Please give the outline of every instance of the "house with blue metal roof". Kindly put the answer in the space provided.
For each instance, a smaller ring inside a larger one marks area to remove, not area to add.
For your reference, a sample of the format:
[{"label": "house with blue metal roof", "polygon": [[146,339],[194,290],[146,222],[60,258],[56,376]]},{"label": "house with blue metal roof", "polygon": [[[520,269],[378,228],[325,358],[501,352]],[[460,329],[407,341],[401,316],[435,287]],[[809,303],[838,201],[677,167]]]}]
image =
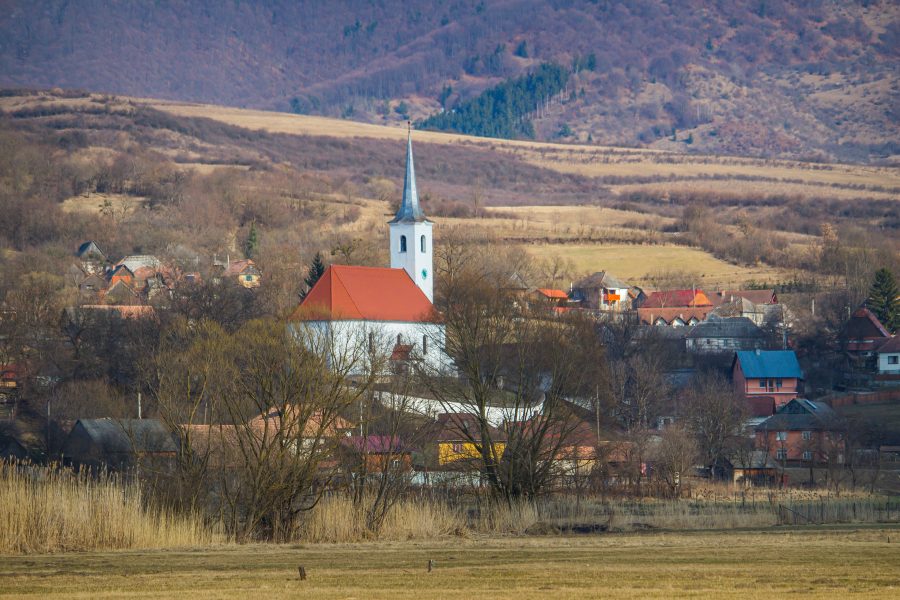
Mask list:
[{"label": "house with blue metal roof", "polygon": [[747,399],[765,397],[774,398],[776,407],[780,407],[798,397],[804,376],[794,351],[785,350],[771,351],[757,349],[749,351],[739,351],[735,353],[732,366],[732,378],[735,389]]}]

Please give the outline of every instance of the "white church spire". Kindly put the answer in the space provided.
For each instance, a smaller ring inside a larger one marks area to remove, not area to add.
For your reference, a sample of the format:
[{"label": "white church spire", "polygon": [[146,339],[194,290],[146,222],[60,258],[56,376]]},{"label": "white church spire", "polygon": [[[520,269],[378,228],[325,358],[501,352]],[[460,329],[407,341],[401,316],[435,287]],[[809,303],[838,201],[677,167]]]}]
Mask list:
[{"label": "white church spire", "polygon": [[406,161],[406,168],[401,203],[395,216],[391,223],[402,222],[418,222],[426,220],[424,214],[419,205],[416,183],[413,154],[411,140],[411,127],[409,124],[408,135]]},{"label": "white church spire", "polygon": [[433,302],[432,241],[432,223],[428,221],[420,207],[417,193],[410,127],[407,142],[406,169],[401,203],[394,218],[390,221],[391,267],[404,269],[429,300]]}]

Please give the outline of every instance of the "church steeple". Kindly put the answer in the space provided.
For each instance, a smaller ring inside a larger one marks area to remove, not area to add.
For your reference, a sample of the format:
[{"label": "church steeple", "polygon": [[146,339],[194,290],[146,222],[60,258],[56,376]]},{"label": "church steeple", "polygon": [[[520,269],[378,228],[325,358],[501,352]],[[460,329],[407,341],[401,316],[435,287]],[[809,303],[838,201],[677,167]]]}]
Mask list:
[{"label": "church steeple", "polygon": [[409,222],[421,222],[426,220],[425,216],[420,207],[418,197],[416,183],[413,154],[411,140],[411,127],[408,123],[408,135],[406,159],[406,169],[401,203],[394,218],[390,223]]},{"label": "church steeple", "polygon": [[432,245],[432,222],[427,219],[420,207],[417,193],[410,128],[407,141],[406,170],[401,203],[394,218],[390,221],[391,267],[404,269],[429,300],[433,302]]}]

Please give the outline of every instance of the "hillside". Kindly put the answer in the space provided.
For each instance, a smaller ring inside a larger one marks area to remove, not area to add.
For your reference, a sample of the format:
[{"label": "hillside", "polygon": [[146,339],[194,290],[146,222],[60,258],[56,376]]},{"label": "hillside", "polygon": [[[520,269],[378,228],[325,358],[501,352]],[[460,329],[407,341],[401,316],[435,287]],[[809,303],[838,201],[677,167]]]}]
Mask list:
[{"label": "hillside", "polygon": [[[0,92],[0,246],[12,251],[23,268],[57,261],[85,239],[96,239],[111,254],[154,253],[184,261],[240,252],[252,222],[262,235],[257,262],[279,282],[279,306],[293,305],[292,274],[301,270],[316,251],[325,251],[331,261],[384,265],[384,225],[403,178],[403,129],[311,116],[74,92]],[[857,292],[865,290],[873,269],[898,264],[900,168],[672,153],[662,151],[491,139],[416,130],[414,134],[419,191],[427,213],[439,222],[438,237],[465,235],[474,242],[496,245],[498,256],[538,258],[529,265],[538,281],[561,286],[582,274],[606,268],[634,282],[652,285],[668,280],[713,287],[782,281],[829,286],[848,280]]]},{"label": "hillside", "polygon": [[399,123],[453,109],[490,87],[552,61],[572,71],[566,90],[548,105],[536,107],[532,122],[537,139],[649,147],[685,152],[767,156],[837,158],[855,162],[896,156],[900,126],[897,58],[900,45],[900,6],[888,0],[845,3],[771,2],[670,3],[657,0],[626,2],[576,0],[569,2],[459,0],[451,3],[379,2],[194,2],[171,0],[151,4],[113,3],[102,0],[10,0],[0,15],[0,86],[80,88],[122,94],[334,116],[376,123]]}]

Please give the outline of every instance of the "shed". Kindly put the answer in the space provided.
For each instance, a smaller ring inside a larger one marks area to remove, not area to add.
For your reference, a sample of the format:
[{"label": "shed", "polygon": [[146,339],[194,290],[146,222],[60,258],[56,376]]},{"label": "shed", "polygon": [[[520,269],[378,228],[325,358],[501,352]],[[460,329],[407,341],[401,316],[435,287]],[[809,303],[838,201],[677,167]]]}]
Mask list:
[{"label": "shed", "polygon": [[62,451],[64,459],[76,465],[94,468],[104,466],[114,469],[127,468],[150,459],[163,462],[175,458],[178,448],[172,434],[160,421],[153,419],[122,419],[102,418],[78,420],[65,440]]}]

